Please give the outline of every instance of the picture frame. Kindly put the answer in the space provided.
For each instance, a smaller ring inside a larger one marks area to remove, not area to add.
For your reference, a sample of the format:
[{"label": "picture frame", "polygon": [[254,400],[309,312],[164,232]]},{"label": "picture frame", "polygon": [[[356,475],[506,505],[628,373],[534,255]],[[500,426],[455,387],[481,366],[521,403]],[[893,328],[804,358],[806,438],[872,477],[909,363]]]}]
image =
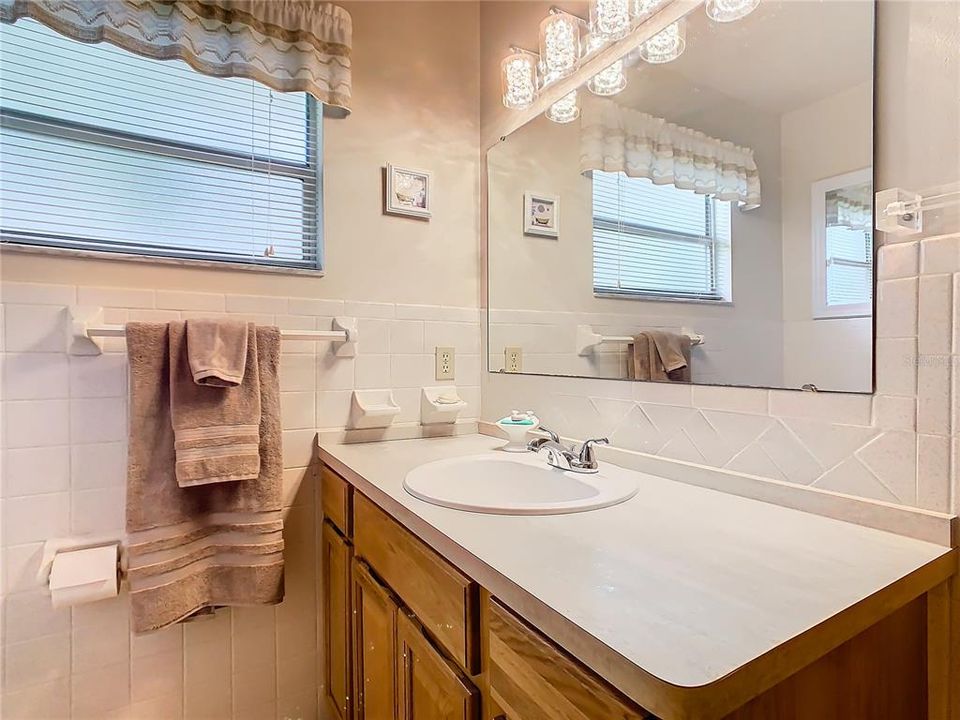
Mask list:
[{"label": "picture frame", "polygon": [[560,197],[538,192],[525,192],[523,206],[523,231],[525,235],[555,238],[559,238],[560,224]]},{"label": "picture frame", "polygon": [[432,215],[432,173],[429,171],[399,166],[388,163],[386,167],[385,188],[385,201],[384,212],[387,214],[412,217],[429,220]]}]

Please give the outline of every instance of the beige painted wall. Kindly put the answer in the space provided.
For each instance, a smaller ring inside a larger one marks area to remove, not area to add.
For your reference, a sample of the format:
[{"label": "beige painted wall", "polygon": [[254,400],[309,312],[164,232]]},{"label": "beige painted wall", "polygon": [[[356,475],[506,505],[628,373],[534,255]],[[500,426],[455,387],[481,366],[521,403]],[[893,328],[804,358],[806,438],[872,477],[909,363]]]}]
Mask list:
[{"label": "beige painted wall", "polygon": [[[476,306],[478,302],[478,202],[479,187],[478,64],[477,2],[344,2],[353,18],[353,114],[345,120],[327,120],[324,125],[324,210],[326,277],[318,277],[176,267],[157,264],[69,258],[4,251],[1,280],[210,291],[392,302]],[[429,222],[383,215],[381,168],[388,162],[431,170],[434,174],[434,216]]]},{"label": "beige painted wall", "polygon": [[811,382],[822,389],[870,392],[872,388],[872,318],[813,319],[812,296],[813,278],[811,210],[811,185],[820,180],[871,166],[873,153],[872,102],[872,83],[864,83],[783,115],[781,125],[782,147],[781,157],[783,196],[783,262],[784,378],[787,386],[796,387]]}]

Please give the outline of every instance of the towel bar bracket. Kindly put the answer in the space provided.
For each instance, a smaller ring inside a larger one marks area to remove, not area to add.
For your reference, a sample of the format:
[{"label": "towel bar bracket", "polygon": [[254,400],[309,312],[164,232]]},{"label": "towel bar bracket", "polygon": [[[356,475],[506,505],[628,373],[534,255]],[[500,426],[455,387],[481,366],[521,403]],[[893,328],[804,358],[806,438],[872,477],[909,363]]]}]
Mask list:
[{"label": "towel bar bracket", "polygon": [[[104,323],[104,311],[102,307],[86,306],[72,306],[67,309],[67,316],[65,324],[65,346],[68,354],[78,356],[93,356],[103,354],[103,338],[124,338],[126,328],[122,325],[108,325]],[[359,340],[359,332],[356,318],[337,317],[332,320],[332,330],[281,331],[281,339],[306,342],[317,341],[328,341],[333,343],[333,352],[338,357],[356,357]]]}]

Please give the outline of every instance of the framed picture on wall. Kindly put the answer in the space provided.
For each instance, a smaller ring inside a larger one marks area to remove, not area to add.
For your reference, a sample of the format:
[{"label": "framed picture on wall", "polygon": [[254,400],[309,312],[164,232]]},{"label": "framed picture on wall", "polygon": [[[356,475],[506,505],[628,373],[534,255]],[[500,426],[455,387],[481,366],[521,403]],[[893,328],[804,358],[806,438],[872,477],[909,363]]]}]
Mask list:
[{"label": "framed picture on wall", "polygon": [[428,219],[432,216],[432,174],[428,171],[401,167],[390,164],[386,165],[385,194],[385,213]]},{"label": "framed picture on wall", "polygon": [[554,238],[559,238],[559,197],[527,191],[524,195],[523,212],[523,231],[525,235],[530,235]]}]

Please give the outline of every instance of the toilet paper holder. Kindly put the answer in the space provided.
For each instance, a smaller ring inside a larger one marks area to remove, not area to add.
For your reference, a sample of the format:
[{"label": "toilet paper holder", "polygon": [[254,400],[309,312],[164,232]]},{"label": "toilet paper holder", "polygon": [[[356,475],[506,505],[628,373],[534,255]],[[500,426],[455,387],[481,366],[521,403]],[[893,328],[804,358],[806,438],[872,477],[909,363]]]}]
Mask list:
[{"label": "toilet paper holder", "polygon": [[45,586],[49,584],[50,574],[56,555],[60,553],[95,548],[112,545],[118,545],[118,572],[120,579],[125,576],[127,568],[127,556],[125,544],[125,537],[121,534],[109,534],[103,535],[56,538],[51,538],[45,541],[37,574],[37,582]]}]

